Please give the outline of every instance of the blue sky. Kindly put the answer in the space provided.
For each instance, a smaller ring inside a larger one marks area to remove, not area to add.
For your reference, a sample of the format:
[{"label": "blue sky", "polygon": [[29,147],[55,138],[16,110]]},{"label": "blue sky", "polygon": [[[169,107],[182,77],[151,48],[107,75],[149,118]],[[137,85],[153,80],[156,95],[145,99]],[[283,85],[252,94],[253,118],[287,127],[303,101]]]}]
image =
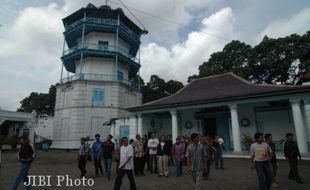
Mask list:
[{"label": "blue sky", "polygon": [[[122,0],[127,6],[174,21],[183,25],[187,25],[198,30],[191,30],[186,27],[160,20],[132,10],[150,33],[142,38],[141,53],[141,75],[147,81],[151,74],[156,74],[167,80],[173,79],[186,83],[187,76],[198,73],[198,66],[208,59],[211,54],[222,49],[231,40],[240,40],[252,45],[258,44],[264,35],[276,38],[294,33],[302,34],[310,29],[310,2],[305,0],[183,0]],[[59,81],[61,65],[60,59],[63,40],[62,34],[63,30],[61,19],[80,8],[85,6],[90,2],[98,6],[102,5],[106,1],[100,0],[0,0],[0,43],[2,47],[0,54],[0,105],[3,109],[16,110],[20,101],[32,91],[47,92],[49,86]],[[113,8],[119,7],[119,0],[111,0],[107,3]],[[226,39],[217,38],[206,33],[214,34]],[[133,18],[124,7],[125,14]]]}]

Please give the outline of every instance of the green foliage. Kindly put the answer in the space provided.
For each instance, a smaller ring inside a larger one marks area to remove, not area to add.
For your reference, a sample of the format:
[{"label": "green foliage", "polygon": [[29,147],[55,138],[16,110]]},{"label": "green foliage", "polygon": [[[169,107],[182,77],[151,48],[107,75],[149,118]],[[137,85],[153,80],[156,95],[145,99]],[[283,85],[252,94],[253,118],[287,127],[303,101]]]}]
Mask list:
[{"label": "green foliage", "polygon": [[259,44],[254,47],[251,46],[239,41],[232,41],[225,46],[222,51],[213,53],[208,61],[199,66],[199,76],[195,75],[188,77],[188,81],[198,78],[228,72],[232,72],[254,83],[281,84],[296,84],[301,79],[304,74],[310,70],[310,30],[302,36],[295,34],[281,38],[273,39],[266,36],[263,39]]},{"label": "green foliage", "polygon": [[156,100],[170,95],[173,94],[185,86],[181,82],[177,81],[171,80],[166,83],[165,80],[156,75],[152,75],[150,78],[150,81],[145,85],[141,87],[141,91],[143,95],[143,103],[144,103]]},{"label": "green foliage", "polygon": [[254,141],[252,137],[249,133],[246,133],[242,135],[241,142],[246,149],[246,150],[250,150],[249,149],[251,145]]},{"label": "green foliage", "polygon": [[25,98],[20,102],[21,104],[17,111],[24,112],[31,112],[34,110],[36,111],[37,115],[37,117],[49,116],[53,116],[54,112],[56,95],[56,87],[55,85],[51,85],[51,86],[48,93],[43,93],[31,92],[29,96]]},{"label": "green foliage", "polygon": [[136,88],[141,89],[145,84],[144,80],[138,75],[136,75],[132,80],[131,85]]}]

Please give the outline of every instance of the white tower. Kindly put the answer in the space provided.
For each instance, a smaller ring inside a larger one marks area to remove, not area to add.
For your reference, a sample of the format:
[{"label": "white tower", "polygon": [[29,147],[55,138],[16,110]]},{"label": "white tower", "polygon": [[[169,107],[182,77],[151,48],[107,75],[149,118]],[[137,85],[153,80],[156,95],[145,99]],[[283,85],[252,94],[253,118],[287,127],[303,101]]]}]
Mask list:
[{"label": "white tower", "polygon": [[[106,137],[110,132],[110,127],[101,125],[116,118],[129,118],[129,113],[124,109],[133,106],[140,105],[142,97],[135,79],[140,68],[140,60],[136,57],[140,44],[140,38],[142,34],[146,34],[146,31],[141,29],[124,14],[121,8],[113,10],[107,5],[102,6],[98,8],[91,4],[85,7],[64,18],[63,21],[65,27],[64,36],[64,47],[62,59],[62,67],[60,83],[57,87],[57,92],[53,133],[54,138],[52,148],[67,149],[79,148],[80,137],[93,137],[96,132]],[[68,49],[65,49],[65,44],[67,44]],[[66,73],[63,68],[68,72]]]}]

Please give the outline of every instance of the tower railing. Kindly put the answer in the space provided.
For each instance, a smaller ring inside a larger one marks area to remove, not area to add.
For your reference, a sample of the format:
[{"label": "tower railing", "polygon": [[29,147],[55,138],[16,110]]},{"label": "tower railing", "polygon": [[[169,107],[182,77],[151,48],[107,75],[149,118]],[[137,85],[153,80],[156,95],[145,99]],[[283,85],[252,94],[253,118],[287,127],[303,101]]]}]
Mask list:
[{"label": "tower railing", "polygon": [[70,82],[77,80],[85,80],[102,81],[116,81],[120,82],[129,86],[132,86],[132,80],[126,79],[118,79],[114,76],[112,75],[101,74],[89,73],[77,73],[77,74],[67,77],[61,79],[61,83],[65,83]]},{"label": "tower railing", "polygon": [[[85,23],[88,24],[96,24],[100,25],[109,26],[118,27],[131,37],[136,40],[139,40],[139,36],[128,27],[122,22],[121,21],[119,27],[116,19],[94,18],[96,17],[86,17]],[[69,25],[66,26],[66,31],[69,31],[80,25],[84,22],[84,18],[82,18],[78,20]]]},{"label": "tower railing", "polygon": [[104,45],[98,44],[86,43],[83,45],[75,46],[64,51],[64,56],[66,56],[72,53],[74,53],[81,50],[85,50],[97,52],[108,53],[118,53],[127,58],[139,64],[140,62],[140,60],[136,57],[128,53],[128,51],[120,47],[116,48],[116,46]]}]

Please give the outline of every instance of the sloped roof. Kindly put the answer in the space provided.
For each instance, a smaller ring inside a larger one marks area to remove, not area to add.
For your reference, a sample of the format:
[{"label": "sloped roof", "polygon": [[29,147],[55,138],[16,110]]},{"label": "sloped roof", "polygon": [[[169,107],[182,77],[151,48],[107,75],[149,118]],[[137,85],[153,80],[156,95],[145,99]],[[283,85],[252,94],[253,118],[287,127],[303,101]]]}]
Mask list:
[{"label": "sloped roof", "polygon": [[235,100],[240,99],[257,97],[257,95],[262,95],[267,96],[271,95],[290,94],[295,93],[310,92],[310,86],[277,85],[261,85],[253,84],[247,81],[232,73],[226,73],[224,74],[216,75],[208,77],[198,79],[194,80],[179,91],[172,95],[155,101],[143,104],[139,106],[128,108],[129,111],[157,108],[166,107],[185,105],[190,105],[215,101]]}]

